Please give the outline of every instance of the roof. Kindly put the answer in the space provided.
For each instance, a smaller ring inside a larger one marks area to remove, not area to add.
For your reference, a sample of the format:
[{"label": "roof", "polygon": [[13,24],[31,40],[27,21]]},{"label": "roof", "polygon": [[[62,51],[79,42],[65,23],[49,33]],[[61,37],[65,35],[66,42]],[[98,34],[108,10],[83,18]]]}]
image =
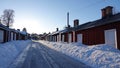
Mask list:
[{"label": "roof", "polygon": [[60,33],[62,33],[71,32],[73,29],[73,27],[69,27],[71,28],[67,28],[63,30],[53,32],[51,35],[56,35]]},{"label": "roof", "polygon": [[10,29],[2,24],[0,24],[0,28],[5,30],[9,30]]},{"label": "roof", "polygon": [[69,32],[73,31],[73,27],[69,27],[71,28],[68,28],[64,30],[61,31],[61,33]]},{"label": "roof", "polygon": [[60,33],[64,33],[73,31],[82,30],[90,28],[99,26],[111,23],[115,22],[120,21],[120,13],[113,15],[106,18],[100,19],[95,21],[89,22],[79,25],[75,27],[66,28],[66,29],[54,32],[51,34],[54,35]]},{"label": "roof", "polygon": [[27,32],[23,31],[19,32],[24,35],[27,35]]},{"label": "roof", "polygon": [[103,25],[115,22],[120,21],[120,13],[113,15],[109,17],[101,19],[94,21],[85,23],[73,28],[75,30],[81,30],[90,28]]}]

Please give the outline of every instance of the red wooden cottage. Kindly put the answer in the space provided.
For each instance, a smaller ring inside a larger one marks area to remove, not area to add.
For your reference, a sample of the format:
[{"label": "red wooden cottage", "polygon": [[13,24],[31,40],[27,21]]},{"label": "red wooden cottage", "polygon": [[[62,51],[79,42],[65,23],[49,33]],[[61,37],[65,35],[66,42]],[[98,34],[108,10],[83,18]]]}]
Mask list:
[{"label": "red wooden cottage", "polygon": [[52,35],[53,36],[56,38],[58,38],[60,39],[56,41],[69,42],[69,43],[72,42],[78,42],[88,45],[94,45],[103,44],[107,44],[119,49],[120,49],[120,13],[114,14],[113,13],[113,8],[112,6],[108,6],[106,7],[101,10],[102,12],[102,18],[98,20],[90,22],[88,22],[84,24],[79,25],[79,20],[74,20],[74,27],[67,28],[63,30],[59,31],[56,31],[58,32]]},{"label": "red wooden cottage", "polygon": [[116,14],[113,14],[112,8],[114,7],[109,6],[103,9],[102,10],[102,19],[101,19],[91,22],[86,23],[78,26],[74,28],[75,30],[75,41],[82,42],[83,44],[90,45],[103,44],[107,44],[119,49],[120,49],[120,13]]},{"label": "red wooden cottage", "polygon": [[7,42],[8,40],[8,35],[6,35],[10,32],[8,31],[9,29],[8,28],[1,24],[0,25],[0,43]]},{"label": "red wooden cottage", "polygon": [[28,38],[28,34],[25,32],[21,32],[17,30],[9,28],[1,24],[0,25],[0,43],[2,43],[15,40],[26,40]]}]

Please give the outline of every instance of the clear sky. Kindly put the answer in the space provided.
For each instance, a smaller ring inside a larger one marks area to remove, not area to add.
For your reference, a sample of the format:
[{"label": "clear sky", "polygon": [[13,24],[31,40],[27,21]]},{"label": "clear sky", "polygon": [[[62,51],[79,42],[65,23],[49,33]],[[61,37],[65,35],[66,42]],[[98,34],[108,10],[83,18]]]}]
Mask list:
[{"label": "clear sky", "polygon": [[55,31],[58,26],[59,29],[63,29],[66,25],[66,17],[68,11],[70,15],[70,25],[73,26],[73,20],[75,19],[79,19],[80,23],[79,24],[85,23],[89,21],[93,21],[101,18],[101,9],[109,5],[115,7],[115,11],[117,12],[120,11],[120,0],[0,0],[0,15],[2,15],[4,10],[7,9],[13,9],[15,12],[15,20],[13,26],[13,28],[17,29],[21,29],[25,27],[29,33],[38,33],[51,32]]}]

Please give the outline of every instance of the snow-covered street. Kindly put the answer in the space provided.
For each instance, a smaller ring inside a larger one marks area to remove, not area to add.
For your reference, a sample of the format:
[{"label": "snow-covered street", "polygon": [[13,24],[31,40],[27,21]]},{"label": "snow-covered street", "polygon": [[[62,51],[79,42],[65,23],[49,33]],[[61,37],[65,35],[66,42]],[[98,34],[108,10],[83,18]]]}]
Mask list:
[{"label": "snow-covered street", "polygon": [[29,40],[23,41],[25,40],[20,40],[18,41],[13,41],[1,44],[0,45],[0,68],[91,68],[120,68],[120,51],[109,45],[104,44],[93,46],[89,46],[79,43],[71,43],[59,42],[55,42],[41,41],[43,40],[37,41],[33,41]]},{"label": "snow-covered street", "polygon": [[10,68],[90,68],[90,67],[84,64],[79,61],[74,59],[59,52],[55,50],[51,49],[44,45],[38,42],[33,42],[28,46],[27,46],[23,51],[13,62],[9,67]]}]

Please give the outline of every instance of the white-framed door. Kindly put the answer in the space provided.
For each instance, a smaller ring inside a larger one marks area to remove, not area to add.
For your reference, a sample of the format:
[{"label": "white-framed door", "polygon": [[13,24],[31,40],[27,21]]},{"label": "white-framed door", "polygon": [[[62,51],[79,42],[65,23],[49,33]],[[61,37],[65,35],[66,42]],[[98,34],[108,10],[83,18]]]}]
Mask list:
[{"label": "white-framed door", "polygon": [[11,40],[12,42],[14,38],[13,37],[13,32],[11,32]]},{"label": "white-framed door", "polygon": [[57,36],[55,36],[55,42],[57,42]]},{"label": "white-framed door", "polygon": [[71,43],[72,41],[72,34],[68,34],[68,42]]},{"label": "white-framed door", "polygon": [[77,42],[83,43],[82,42],[82,34],[77,34]]},{"label": "white-framed door", "polygon": [[117,48],[117,38],[116,29],[111,29],[109,30],[105,30],[105,44],[107,44],[113,47]]},{"label": "white-framed door", "polygon": [[64,37],[66,36],[62,35],[62,42],[64,42]]},{"label": "white-framed door", "polygon": [[61,33],[59,33],[59,42],[61,42]]},{"label": "white-framed door", "polygon": [[53,36],[54,42],[56,42],[56,38],[57,37]]},{"label": "white-framed door", "polygon": [[75,31],[73,31],[73,42],[75,42]]},{"label": "white-framed door", "polygon": [[16,40],[16,35],[15,33],[14,40]]},{"label": "white-framed door", "polygon": [[0,43],[3,42],[4,42],[4,31],[2,30],[0,30]]},{"label": "white-framed door", "polygon": [[59,42],[59,35],[57,35],[57,42]]}]

